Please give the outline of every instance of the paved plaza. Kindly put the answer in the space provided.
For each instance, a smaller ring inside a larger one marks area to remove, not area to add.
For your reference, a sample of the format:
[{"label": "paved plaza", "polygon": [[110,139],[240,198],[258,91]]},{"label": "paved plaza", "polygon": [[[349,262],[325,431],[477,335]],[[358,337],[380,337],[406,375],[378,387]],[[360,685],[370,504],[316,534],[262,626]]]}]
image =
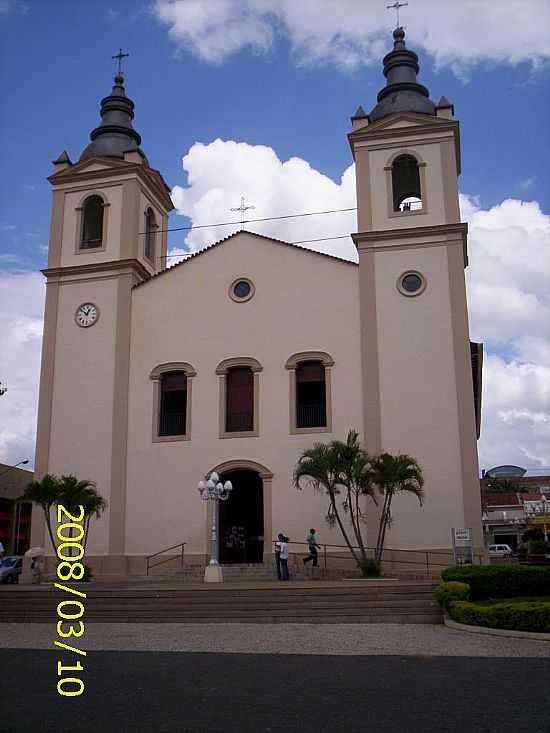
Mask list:
[{"label": "paved plaza", "polygon": [[[237,623],[219,624],[183,624],[175,623],[153,624],[110,623],[106,624],[91,623],[86,626],[84,649],[99,651],[142,651],[253,654],[370,655],[500,657],[541,657],[550,660],[550,642],[481,635],[452,630],[440,625],[418,624],[244,624]],[[6,624],[1,624],[0,648],[39,649],[50,649],[55,632],[51,624]]]},{"label": "paved plaza", "polygon": [[85,694],[78,698],[60,698],[56,692],[56,664],[60,657],[67,665],[75,661],[53,647],[54,624],[0,624],[0,662],[11,683],[0,686],[1,733],[56,733],[69,730],[78,733],[277,733],[464,733],[547,733],[550,728],[550,642],[471,635],[431,625],[187,624],[88,624],[86,629]]}]

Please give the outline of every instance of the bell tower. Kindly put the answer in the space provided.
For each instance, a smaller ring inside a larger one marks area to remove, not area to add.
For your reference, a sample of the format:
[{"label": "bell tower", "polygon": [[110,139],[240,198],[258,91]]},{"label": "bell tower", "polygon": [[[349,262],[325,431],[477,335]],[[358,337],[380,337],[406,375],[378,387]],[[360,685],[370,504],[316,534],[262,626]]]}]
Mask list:
[{"label": "bell tower", "polygon": [[[151,167],[141,147],[141,137],[133,127],[134,103],[125,93],[124,79],[119,69],[110,95],[101,100],[101,122],[90,134],[91,141],[74,165],[65,151],[54,162],[54,173],[49,177],[53,194],[48,266],[44,273],[47,285],[35,470],[38,480],[46,473],[73,474],[96,482],[99,493],[108,501],[108,509],[91,533],[87,552],[93,556],[106,556],[100,572],[124,572],[128,380],[133,286],[148,279],[166,267],[168,213],[173,208],[168,189],[160,173]],[[49,547],[37,514],[33,529],[33,544]]]},{"label": "bell tower", "polygon": [[[481,359],[481,345],[470,345],[464,271],[467,264],[467,225],[460,222],[457,178],[460,173],[460,133],[452,104],[443,97],[437,105],[431,102],[428,89],[417,81],[418,56],[406,47],[404,30],[399,27],[393,33],[394,48],[383,60],[386,86],[378,93],[377,104],[368,115],[360,106],[353,118],[349,140],[356,165],[358,232],[353,237],[359,252],[361,327],[365,413],[365,445],[370,452],[406,453],[416,458],[424,471],[426,499],[422,509],[404,497],[395,505],[396,520],[387,544],[393,547],[449,548],[451,528],[471,527],[476,548],[483,547],[480,507],[476,430],[479,425],[479,401],[474,405],[473,353]],[[414,521],[407,521],[414,511]]]}]

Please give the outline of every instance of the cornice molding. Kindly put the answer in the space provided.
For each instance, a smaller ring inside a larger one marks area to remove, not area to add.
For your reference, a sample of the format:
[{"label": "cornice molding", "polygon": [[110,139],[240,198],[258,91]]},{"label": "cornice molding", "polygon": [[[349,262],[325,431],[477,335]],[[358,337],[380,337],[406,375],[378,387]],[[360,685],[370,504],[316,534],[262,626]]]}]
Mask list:
[{"label": "cornice molding", "polygon": [[468,227],[468,223],[449,224],[433,225],[418,227],[398,228],[366,232],[352,233],[351,236],[356,246],[360,243],[378,242],[401,239],[424,238],[434,236],[446,236],[455,234],[459,235],[465,242],[467,237]]},{"label": "cornice molding", "polygon": [[47,268],[41,271],[48,279],[58,279],[67,276],[86,275],[109,272],[121,272],[125,270],[131,274],[135,274],[140,280],[147,280],[151,278],[149,271],[137,259],[124,259],[120,260],[106,261],[101,262],[53,268]]}]

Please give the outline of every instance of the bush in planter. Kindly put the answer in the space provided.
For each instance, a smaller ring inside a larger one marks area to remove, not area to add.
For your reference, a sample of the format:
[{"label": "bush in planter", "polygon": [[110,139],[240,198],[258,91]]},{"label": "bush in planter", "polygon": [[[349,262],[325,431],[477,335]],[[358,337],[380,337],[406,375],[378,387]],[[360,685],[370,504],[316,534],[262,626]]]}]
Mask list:
[{"label": "bush in planter", "polygon": [[381,577],[381,564],[377,561],[373,559],[368,559],[360,563],[360,569],[363,577]]},{"label": "bush in planter", "polygon": [[472,600],[491,598],[506,598],[550,595],[550,566],[538,567],[515,566],[472,566],[456,568],[449,568],[443,571],[442,578],[445,582],[452,581],[467,583],[470,587]]},{"label": "bush in planter", "polygon": [[450,603],[449,611],[451,618],[458,623],[494,628],[523,631],[550,633],[550,602],[538,601],[523,601],[519,600],[495,603],[490,605],[480,605],[465,601],[454,601]]},{"label": "bush in planter", "polygon": [[434,590],[434,594],[441,607],[448,609],[451,602],[462,600],[467,601],[470,597],[470,586],[466,583],[455,581],[441,583]]}]

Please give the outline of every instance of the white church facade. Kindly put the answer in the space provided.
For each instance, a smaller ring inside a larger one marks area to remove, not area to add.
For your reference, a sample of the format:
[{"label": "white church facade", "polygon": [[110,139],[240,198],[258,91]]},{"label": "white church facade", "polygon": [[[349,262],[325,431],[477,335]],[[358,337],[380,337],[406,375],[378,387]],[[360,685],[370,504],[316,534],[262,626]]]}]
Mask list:
[{"label": "white church facade", "polygon": [[[349,140],[356,164],[358,225],[352,236],[359,254],[358,264],[242,230],[171,267],[166,268],[168,215],[173,206],[162,174],[150,167],[132,123],[134,107],[118,74],[111,95],[102,100],[101,121],[77,164],[64,153],[54,162],[52,212],[37,441],[36,476],[71,473],[93,481],[109,506],[100,520],[92,522],[87,559],[97,574],[144,574],[147,556],[183,541],[188,561],[206,558],[210,547],[206,508],[195,488],[214,469],[236,487],[220,509],[220,562],[262,562],[271,556],[273,539],[280,530],[298,542],[315,526],[322,542],[343,544],[339,532],[326,524],[327,497],[293,487],[292,474],[300,454],[316,442],[343,439],[354,428],[368,452],[408,453],[417,459],[425,476],[425,505],[405,496],[397,499],[386,546],[397,548],[449,549],[451,528],[472,527],[476,548],[482,548],[476,433],[479,428],[481,347],[470,344],[464,273],[467,262],[467,225],[460,223],[457,179],[460,172],[459,124],[444,97],[437,106],[416,79],[418,57],[405,46],[403,30],[395,30],[393,51],[383,60],[387,82],[369,116],[360,108],[353,118]],[[48,547],[42,517],[33,513],[32,544]],[[239,549],[223,539],[239,526]],[[374,544],[374,511],[367,541]]]}]

